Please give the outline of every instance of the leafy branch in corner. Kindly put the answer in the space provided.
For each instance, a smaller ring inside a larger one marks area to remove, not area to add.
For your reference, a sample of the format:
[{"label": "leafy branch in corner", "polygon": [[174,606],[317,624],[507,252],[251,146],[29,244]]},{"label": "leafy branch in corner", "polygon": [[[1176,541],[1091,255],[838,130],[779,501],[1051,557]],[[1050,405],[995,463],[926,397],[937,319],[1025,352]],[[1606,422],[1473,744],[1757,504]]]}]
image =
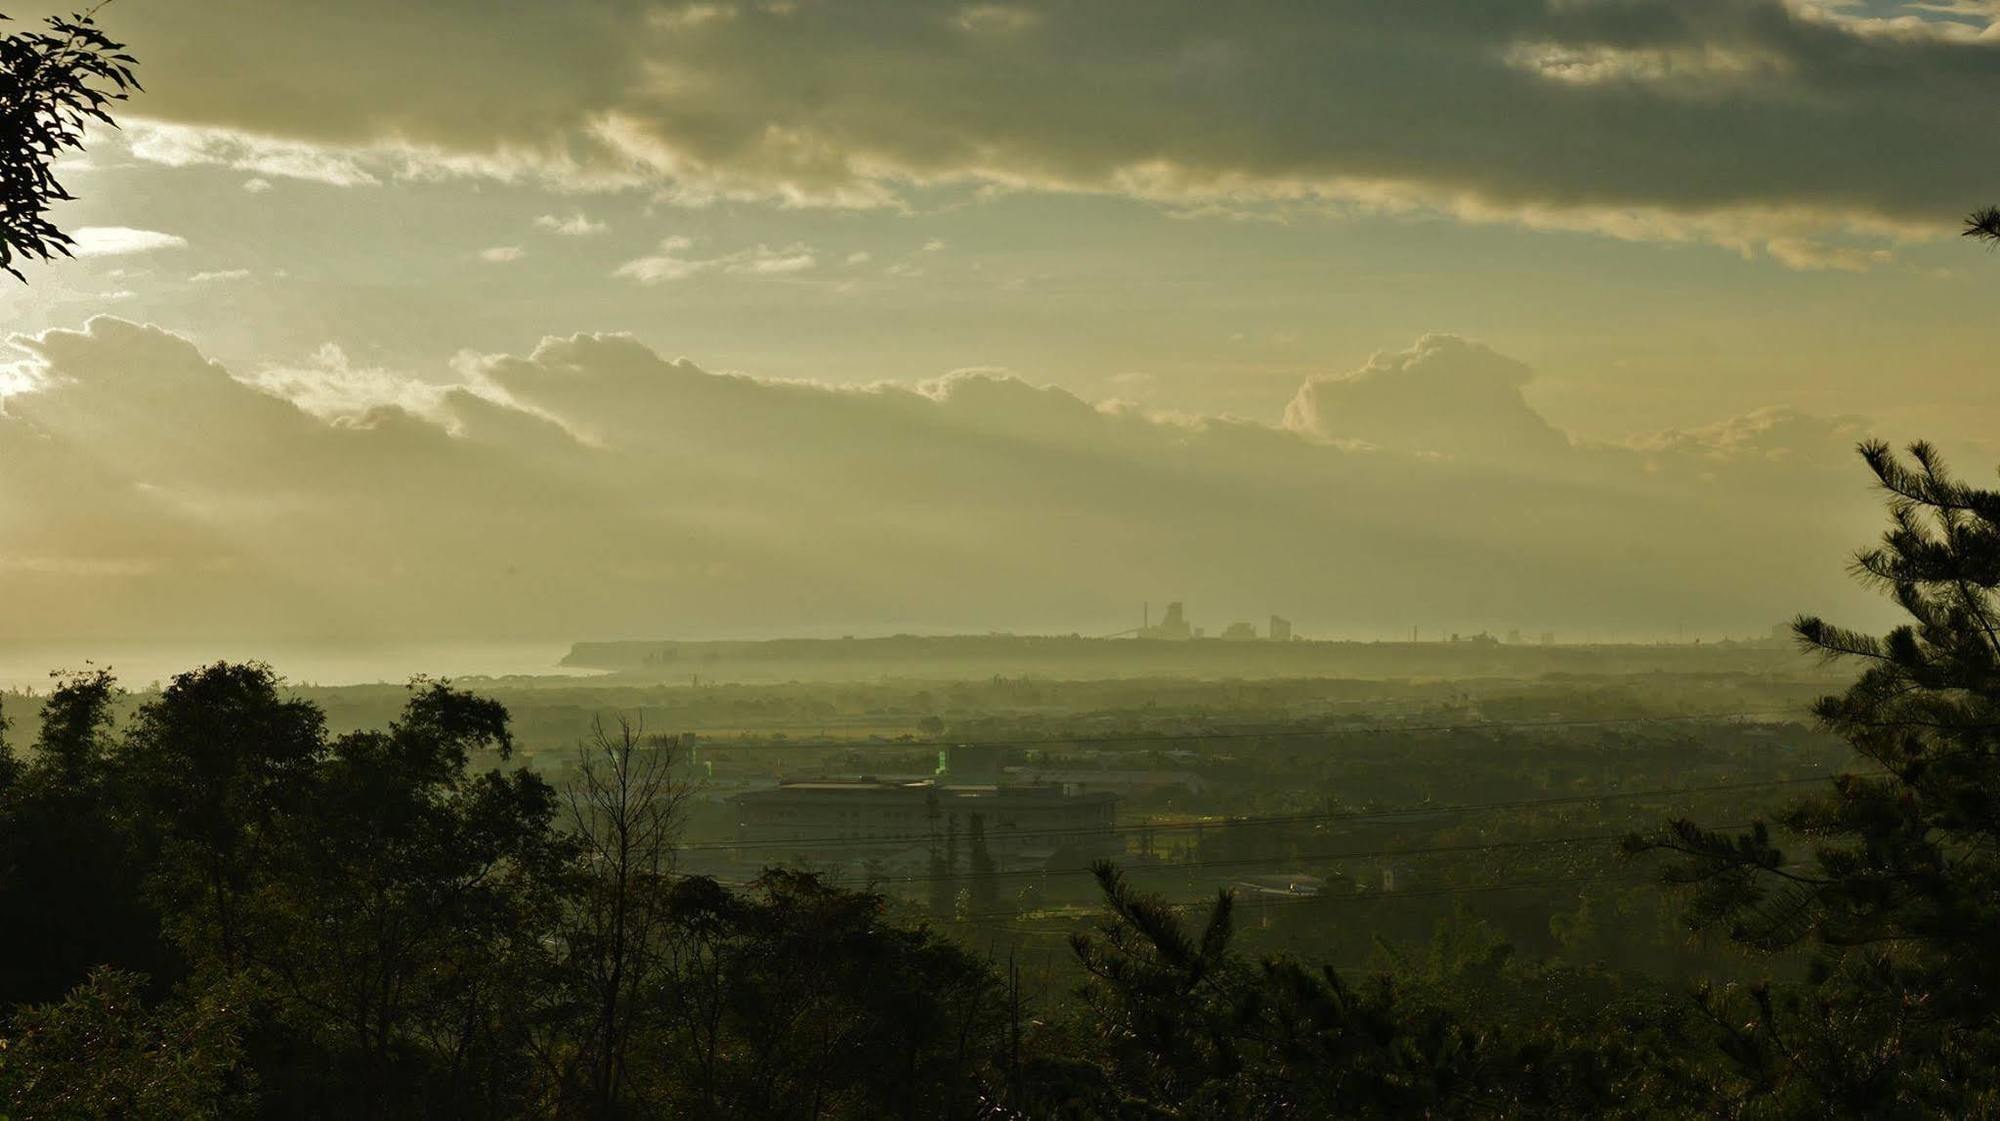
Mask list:
[{"label": "leafy branch in corner", "polygon": [[56,175],[57,160],[65,153],[83,149],[86,131],[93,123],[116,127],[111,108],[141,88],[133,73],[137,61],[95,24],[94,9],[66,17],[50,17],[44,30],[20,31],[0,36],[0,268],[25,282],[20,262],[72,255],[73,239],[47,216],[53,204],[74,199]]}]

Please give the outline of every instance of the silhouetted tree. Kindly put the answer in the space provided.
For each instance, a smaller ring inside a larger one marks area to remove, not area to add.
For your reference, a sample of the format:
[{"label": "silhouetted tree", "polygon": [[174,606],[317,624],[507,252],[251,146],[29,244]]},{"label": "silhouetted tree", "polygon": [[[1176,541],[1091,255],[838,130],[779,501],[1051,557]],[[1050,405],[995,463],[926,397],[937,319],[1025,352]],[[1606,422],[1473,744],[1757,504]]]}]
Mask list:
[{"label": "silhouetted tree", "polygon": [[[0,800],[4,800],[8,793],[19,780],[21,769],[20,761],[13,751],[8,738],[11,723],[4,710],[4,706],[0,706]],[[5,868],[4,860],[0,860],[0,870]],[[0,805],[4,805],[4,801],[0,801]]]},{"label": "silhouetted tree", "polygon": [[273,826],[302,806],[327,747],[324,715],[310,702],[281,695],[279,678],[267,666],[218,663],[176,676],[158,698],[141,708],[118,754],[121,777],[152,872],[152,889],[184,951],[235,971],[245,950],[241,914],[244,897],[256,889],[255,876],[278,836]]},{"label": "silhouetted tree", "polygon": [[584,1023],[577,1058],[584,1070],[590,1114],[600,1118],[618,1117],[626,1089],[632,1035],[651,1000],[667,982],[665,941],[673,866],[684,806],[692,788],[676,773],[678,744],[647,739],[635,724],[620,717],[614,731],[595,721],[590,741],[579,750],[575,776],[563,792],[566,824],[582,846],[583,868],[563,923],[564,965],[579,995],[576,1017]]},{"label": "silhouetted tree", "polygon": [[115,126],[109,109],[139,87],[133,72],[136,61],[94,23],[91,12],[46,20],[46,30],[20,31],[0,36],[0,268],[25,281],[18,259],[44,260],[71,253],[72,239],[46,217],[53,203],[73,198],[55,176],[55,163],[64,152],[81,149],[85,130],[92,122]]},{"label": "silhouetted tree", "polygon": [[499,704],[436,683],[418,682],[400,718],[385,731],[359,731],[335,739],[291,812],[274,822],[268,855],[238,911],[236,960],[256,978],[277,1021],[321,1057],[278,1104],[288,1117],[501,1117],[518,1115],[530,1093],[529,1016],[544,984],[561,904],[557,888],[575,850],[554,827],[557,794],[532,771],[470,773],[471,753],[496,748],[504,760],[512,746],[505,711]]},{"label": "silhouetted tree", "polygon": [[1772,953],[1800,946],[1812,954],[1811,984],[1704,994],[1744,1093],[1778,1115],[1876,1117],[1990,1114],[2000,1102],[2000,760],[2000,492],[1967,486],[1950,475],[1935,448],[1914,443],[1906,461],[1877,441],[1859,451],[1887,497],[1891,524],[1880,545],[1856,556],[1856,572],[1889,595],[1912,619],[1879,638],[1803,617],[1793,627],[1803,646],[1831,658],[1858,661],[1863,671],[1847,692],[1817,702],[1818,719],[1849,742],[1868,765],[1834,780],[1832,793],[1800,802],[1777,820],[1811,846],[1803,856],[1786,852],[1763,822],[1737,835],[1713,832],[1681,819],[1659,838],[1634,838],[1627,846],[1682,854],[1668,878],[1690,887],[1696,919],[1723,926],[1743,945]]},{"label": "silhouetted tree", "polygon": [[128,820],[120,813],[121,791],[112,763],[112,707],[118,691],[108,671],[94,671],[63,678],[43,704],[41,730],[30,762],[13,765],[14,777],[0,793],[0,916],[0,1005],[58,999],[96,966],[111,965],[160,977],[176,971],[159,936],[159,916],[146,900],[144,863],[135,851]]},{"label": "silhouetted tree", "polygon": [[[1068,1105],[1094,1116],[1227,1117],[1436,1116],[1475,1086],[1480,1047],[1477,1035],[1438,1016],[1417,1015],[1400,1006],[1386,978],[1354,989],[1329,968],[1312,968],[1281,959],[1248,962],[1230,949],[1235,935],[1233,896],[1221,891],[1198,933],[1188,932],[1168,904],[1132,891],[1110,863],[1093,866],[1111,916],[1099,937],[1076,936],[1072,947],[1092,979],[1085,991],[1112,1098]],[[1044,1073],[1042,1093],[1061,1093]],[[1089,1081],[1073,1084],[1088,1095]]]},{"label": "silhouetted tree", "polygon": [[[1187,928],[1169,904],[1132,890],[1110,863],[1098,863],[1095,872],[1110,915],[1099,935],[1073,937],[1072,945],[1089,978],[1078,1054],[1043,1048],[1024,1073],[1024,1099],[1013,1115],[1025,1117],[1151,1118],[1426,1117],[1677,1115],[1694,1111],[1689,1096],[1651,1073],[1652,1041],[1637,1047],[1602,1031],[1588,1034],[1541,1022],[1484,1022],[1412,997],[1386,974],[1352,984],[1333,969],[1274,956],[1251,960],[1235,952],[1234,897],[1221,891],[1197,932]],[[1449,970],[1491,970],[1501,958],[1483,938],[1470,955],[1459,953],[1464,937],[1447,933]]]},{"label": "silhouetted tree", "polygon": [[1990,206],[1979,209],[1967,217],[1963,235],[1987,242],[2000,242],[2000,207]]},{"label": "silhouetted tree", "polygon": [[651,1115],[758,1119],[969,1118],[980,1114],[1003,1044],[1006,1008],[992,967],[930,931],[902,929],[886,921],[881,896],[828,887],[809,874],[770,870],[749,894],[740,896],[698,876],[677,881],[672,908],[673,981],[660,996],[646,1051],[651,1061],[634,1088]]}]

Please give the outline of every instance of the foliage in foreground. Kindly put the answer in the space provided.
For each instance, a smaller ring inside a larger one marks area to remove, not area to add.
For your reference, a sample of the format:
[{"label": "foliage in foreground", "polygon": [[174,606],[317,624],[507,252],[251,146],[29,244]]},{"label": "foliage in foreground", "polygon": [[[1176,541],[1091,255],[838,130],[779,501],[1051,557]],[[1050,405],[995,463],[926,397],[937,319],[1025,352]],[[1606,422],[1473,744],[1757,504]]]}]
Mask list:
[{"label": "foliage in foreground", "polygon": [[82,147],[85,129],[94,123],[112,126],[111,108],[139,87],[133,72],[136,62],[86,14],[49,18],[43,29],[0,35],[0,269],[25,281],[19,262],[71,255],[72,239],[47,217],[52,204],[73,198],[56,177],[56,159]]},{"label": "foliage in foreground", "polygon": [[1794,627],[1803,644],[1831,658],[1859,661],[1863,670],[1850,689],[1817,705],[1820,721],[1846,738],[1872,767],[1838,778],[1830,795],[1800,801],[1778,823],[1810,845],[1806,852],[1786,851],[1764,825],[1729,835],[1677,820],[1661,838],[1635,839],[1631,847],[1680,853],[1669,878],[1689,886],[1698,916],[1757,953],[1803,950],[1812,956],[1809,982],[1702,992],[1701,1006],[1723,1033],[1722,1049],[1742,1095],[1756,1116],[1871,1117],[1992,1116],[2000,1106],[2000,747],[2000,617],[1993,598],[2000,581],[2000,492],[1970,487],[1952,477],[1933,448],[1914,444],[1906,461],[1878,442],[1860,452],[1889,499],[1891,525],[1879,545],[1856,556],[1856,572],[1890,596],[1912,620],[1879,638],[1804,617]]}]

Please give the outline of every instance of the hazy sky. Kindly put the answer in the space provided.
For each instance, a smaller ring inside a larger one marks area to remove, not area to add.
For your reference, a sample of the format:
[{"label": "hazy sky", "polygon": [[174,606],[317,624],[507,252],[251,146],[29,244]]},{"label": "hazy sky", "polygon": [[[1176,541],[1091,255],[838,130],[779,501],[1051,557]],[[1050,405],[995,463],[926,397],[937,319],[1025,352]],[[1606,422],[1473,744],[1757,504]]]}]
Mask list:
[{"label": "hazy sky", "polygon": [[1324,633],[1512,624],[1623,633],[1744,629],[1843,599],[1841,553],[1873,532],[1868,498],[1846,448],[1861,434],[1941,440],[1980,476],[2000,457],[1990,305],[2000,261],[1955,237],[1963,213],[2000,197],[2000,155],[1981,138],[2000,90],[2000,5],[1980,0],[1855,4],[1738,0],[1059,1],[993,4],[861,0],[728,3],[117,0],[100,18],[138,54],[147,89],[65,174],[82,255],[0,290],[0,319],[23,347],[0,424],[0,566],[29,596],[0,614],[1,636],[437,630],[458,634],[726,633],[901,626],[1092,627],[1142,599],[1189,598],[1213,624],[1277,609]]}]

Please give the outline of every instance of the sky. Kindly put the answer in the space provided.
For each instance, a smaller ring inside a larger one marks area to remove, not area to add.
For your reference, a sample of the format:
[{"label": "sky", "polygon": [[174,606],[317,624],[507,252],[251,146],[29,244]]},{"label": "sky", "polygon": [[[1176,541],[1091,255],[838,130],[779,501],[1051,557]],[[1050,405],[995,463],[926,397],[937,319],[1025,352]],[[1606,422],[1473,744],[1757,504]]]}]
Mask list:
[{"label": "sky", "polygon": [[1874,619],[1843,565],[1881,523],[1852,447],[1862,437],[1936,440],[1978,478],[2000,461],[1990,305],[2000,260],[1956,236],[1965,212],[2000,198],[2000,157],[1979,141],[2000,84],[2000,6],[1980,0],[1851,4],[1774,0],[1409,0],[1358,2],[755,0],[740,3],[116,0],[98,18],[137,55],[145,90],[61,168],[78,253],[1,289],[0,568],[9,572],[0,641],[416,636],[466,639],[1119,628],[1143,601],[1187,600],[1199,622],[1289,614],[1307,634],[1356,637],[1517,627],[1601,638],[1757,633],[1803,609]]}]

